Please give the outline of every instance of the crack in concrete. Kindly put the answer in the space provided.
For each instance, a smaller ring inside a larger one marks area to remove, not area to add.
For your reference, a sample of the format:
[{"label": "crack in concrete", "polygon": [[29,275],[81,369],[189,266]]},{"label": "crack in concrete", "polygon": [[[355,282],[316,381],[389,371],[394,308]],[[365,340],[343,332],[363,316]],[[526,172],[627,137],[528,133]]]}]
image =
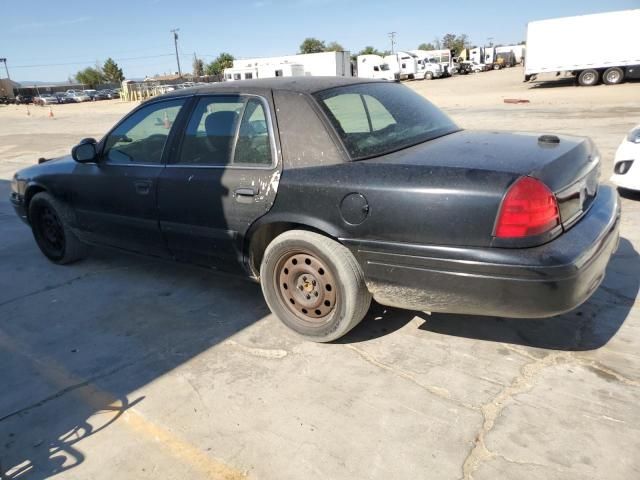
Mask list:
[{"label": "crack in concrete", "polygon": [[447,389],[430,385],[423,383],[417,378],[415,373],[400,369],[387,364],[380,361],[367,352],[353,345],[346,345],[346,347],[354,351],[364,360],[377,367],[388,371],[402,378],[411,382],[435,396],[453,403],[460,407],[475,411],[479,410],[477,406],[459,401],[453,398]]},{"label": "crack in concrete", "polygon": [[[508,401],[515,396],[528,390],[533,387],[534,382],[542,370],[556,364],[559,359],[568,359],[571,355],[567,352],[553,353],[536,359],[522,367],[519,374],[513,381],[488,403],[482,405],[480,409],[484,417],[484,421],[482,427],[476,436],[473,447],[463,463],[463,480],[470,480],[480,464],[497,455],[486,447],[485,440],[486,435],[494,428],[496,419],[500,416]],[[518,349],[513,349],[519,353],[524,353]]]},{"label": "crack in concrete", "polygon": [[68,386],[36,402],[26,406],[20,409],[7,414],[0,418],[0,423],[9,419],[15,416],[21,415],[29,411],[42,406],[67,394],[76,390],[89,386],[94,382],[106,378],[123,370],[135,364],[141,360],[136,360],[121,365],[110,370],[94,376],[83,381]]},{"label": "crack in concrete", "polygon": [[227,340],[224,344],[236,347],[239,350],[252,356],[263,358],[272,359],[281,359],[287,356],[288,352],[282,349],[270,349],[254,347],[249,347],[241,344],[233,340]]},{"label": "crack in concrete", "polygon": [[11,303],[54,290],[70,285],[78,281],[93,275],[119,270],[125,270],[131,267],[128,266],[124,266],[120,267],[110,268],[87,272],[83,274],[56,285],[48,285],[37,290],[11,298],[0,303],[0,307],[3,307]]}]

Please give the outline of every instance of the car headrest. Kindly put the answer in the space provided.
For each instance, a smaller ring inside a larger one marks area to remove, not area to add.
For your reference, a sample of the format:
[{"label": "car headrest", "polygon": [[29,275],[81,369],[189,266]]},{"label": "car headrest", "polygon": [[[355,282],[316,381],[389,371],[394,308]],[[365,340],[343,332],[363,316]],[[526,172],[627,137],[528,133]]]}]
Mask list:
[{"label": "car headrest", "polygon": [[220,112],[215,112],[208,115],[205,120],[205,129],[208,136],[231,136],[233,132],[237,115],[236,112],[230,111],[218,111]]}]

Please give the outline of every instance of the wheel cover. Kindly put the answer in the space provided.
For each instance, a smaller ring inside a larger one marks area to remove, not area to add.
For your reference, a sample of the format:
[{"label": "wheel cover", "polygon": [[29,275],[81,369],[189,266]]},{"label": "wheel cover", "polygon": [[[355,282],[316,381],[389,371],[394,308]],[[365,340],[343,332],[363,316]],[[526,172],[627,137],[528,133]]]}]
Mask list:
[{"label": "wheel cover", "polygon": [[589,72],[583,75],[583,81],[588,84],[593,83],[595,80],[595,76],[593,73]]},{"label": "wheel cover", "polygon": [[278,286],[279,299],[286,309],[302,320],[316,324],[320,322],[335,309],[337,301],[337,285],[333,274],[323,261],[309,252],[302,251],[283,255],[276,264],[274,280]]},{"label": "wheel cover", "polygon": [[620,77],[619,72],[615,71],[612,71],[607,74],[607,81],[611,83],[617,83]]},{"label": "wheel cover", "polygon": [[46,206],[41,208],[38,220],[39,234],[44,245],[51,254],[55,256],[59,256],[63,254],[65,245],[64,230],[57,214],[50,208]]}]

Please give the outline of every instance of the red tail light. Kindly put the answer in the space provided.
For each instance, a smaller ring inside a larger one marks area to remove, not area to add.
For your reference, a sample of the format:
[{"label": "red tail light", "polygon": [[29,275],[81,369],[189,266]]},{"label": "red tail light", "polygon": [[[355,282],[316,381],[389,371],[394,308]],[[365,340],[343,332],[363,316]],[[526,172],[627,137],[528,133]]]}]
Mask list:
[{"label": "red tail light", "polygon": [[544,183],[531,177],[522,177],[511,186],[503,200],[498,217],[495,230],[495,236],[499,238],[519,238],[539,235],[547,232],[560,224],[559,211],[556,199],[554,195]]}]

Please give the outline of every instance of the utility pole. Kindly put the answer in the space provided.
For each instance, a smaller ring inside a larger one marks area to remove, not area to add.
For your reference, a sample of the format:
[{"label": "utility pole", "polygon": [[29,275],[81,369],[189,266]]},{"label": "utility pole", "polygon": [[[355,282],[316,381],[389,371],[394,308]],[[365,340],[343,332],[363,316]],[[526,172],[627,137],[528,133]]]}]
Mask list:
[{"label": "utility pole", "polygon": [[10,77],[7,65],[7,59],[5,58],[0,58],[0,62],[4,64],[6,72],[7,78],[8,79],[10,80]]},{"label": "utility pole", "polygon": [[394,54],[395,52],[395,46],[396,42],[395,38],[397,34],[397,32],[389,32],[388,35],[391,41],[391,54]]},{"label": "utility pole", "polygon": [[182,77],[180,64],[178,50],[177,42],[178,40],[178,34],[179,28],[178,28],[170,30],[172,34],[173,32],[176,57],[177,64],[179,77]]}]

